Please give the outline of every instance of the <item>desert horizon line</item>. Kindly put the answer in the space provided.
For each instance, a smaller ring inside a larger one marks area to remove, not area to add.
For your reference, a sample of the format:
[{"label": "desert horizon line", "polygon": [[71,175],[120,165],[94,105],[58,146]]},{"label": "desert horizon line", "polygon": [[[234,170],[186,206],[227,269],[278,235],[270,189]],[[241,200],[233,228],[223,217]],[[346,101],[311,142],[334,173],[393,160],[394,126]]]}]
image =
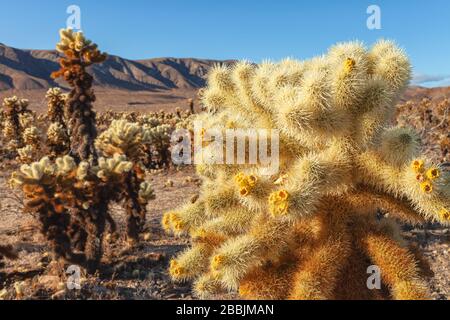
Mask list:
[{"label": "desert horizon line", "polygon": [[[298,60],[304,60],[308,57],[301,58],[289,55],[283,58],[269,58],[259,59],[259,61],[254,61],[253,59],[245,58],[214,58],[206,57],[184,56],[171,55],[163,56],[157,56],[142,58],[133,58],[125,57],[119,54],[108,53],[108,57],[116,57],[124,60],[136,62],[165,59],[190,60],[205,61],[223,63],[231,63],[241,61],[248,61],[252,63],[258,64],[264,61],[279,61],[283,59],[290,58]],[[450,75],[438,74],[431,74],[420,72],[414,73],[409,85],[410,87],[431,88],[445,88],[450,87],[450,84],[443,84],[439,83],[450,79]],[[56,49],[38,48],[26,48],[10,45],[0,41],[0,46],[2,46],[23,51],[34,51],[53,52],[58,53]],[[419,80],[425,77],[432,80],[429,81]],[[414,83],[416,78],[419,82]],[[438,84],[431,84],[436,83]]]}]

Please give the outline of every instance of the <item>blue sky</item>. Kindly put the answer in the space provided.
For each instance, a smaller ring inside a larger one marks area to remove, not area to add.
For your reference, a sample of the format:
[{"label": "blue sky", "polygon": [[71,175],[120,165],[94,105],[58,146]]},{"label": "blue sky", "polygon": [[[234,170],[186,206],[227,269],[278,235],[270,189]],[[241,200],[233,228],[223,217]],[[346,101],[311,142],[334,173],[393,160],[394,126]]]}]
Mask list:
[{"label": "blue sky", "polygon": [[[184,0],[130,0],[126,1],[106,0],[42,0],[38,1],[10,0],[0,0],[0,42],[19,48],[52,49],[58,39],[58,30],[66,25],[68,6],[74,4],[81,8],[81,25],[87,36],[96,41],[102,50],[131,59],[140,59],[165,56],[222,59],[247,59],[257,62],[267,58],[276,60],[288,56],[304,59],[322,53],[335,42],[358,39],[370,44],[382,37],[396,40],[408,52],[414,65],[415,83],[428,86],[450,85],[450,1],[446,0],[370,0],[316,0],[312,1],[290,0]],[[367,7],[373,3],[381,8],[381,30],[370,30],[366,27]]]}]

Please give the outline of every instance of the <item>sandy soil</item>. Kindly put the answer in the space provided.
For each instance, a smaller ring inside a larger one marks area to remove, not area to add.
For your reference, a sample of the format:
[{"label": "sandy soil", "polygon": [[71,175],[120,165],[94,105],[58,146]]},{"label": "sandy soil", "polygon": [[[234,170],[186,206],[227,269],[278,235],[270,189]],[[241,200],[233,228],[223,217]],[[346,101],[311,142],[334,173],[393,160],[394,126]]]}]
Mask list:
[{"label": "sandy soil", "polygon": [[[95,92],[97,99],[95,103],[95,109],[99,112],[108,110],[119,111],[128,111],[132,110],[138,112],[149,112],[162,110],[169,111],[173,111],[178,107],[184,109],[189,107],[188,99],[194,99],[196,107],[198,106],[197,91],[185,89],[162,90],[148,91],[129,91],[113,89],[108,89],[96,88]],[[10,90],[0,92],[2,97],[17,95],[19,97],[28,99],[30,103],[30,108],[39,113],[46,112],[47,108],[45,97],[46,90],[26,90],[24,91]]]}]

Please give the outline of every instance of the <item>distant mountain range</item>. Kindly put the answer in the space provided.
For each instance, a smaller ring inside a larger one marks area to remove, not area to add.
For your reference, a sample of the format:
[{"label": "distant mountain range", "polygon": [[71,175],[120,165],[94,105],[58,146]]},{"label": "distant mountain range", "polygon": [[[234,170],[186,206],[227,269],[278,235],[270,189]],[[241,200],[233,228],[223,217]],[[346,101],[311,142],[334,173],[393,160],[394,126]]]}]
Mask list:
[{"label": "distant mountain range", "polygon": [[[127,90],[144,90],[197,89],[205,85],[205,74],[214,64],[227,62],[212,60],[187,58],[183,59],[173,58],[159,58],[134,61],[111,55],[103,64],[92,67],[96,87]],[[66,87],[61,80],[54,81],[50,76],[52,72],[59,69],[58,61],[59,55],[56,51],[40,50],[21,50],[0,44],[0,90],[21,90],[44,89],[55,86]]]},{"label": "distant mountain range", "polygon": [[[158,58],[143,60],[130,60],[112,55],[102,64],[94,66],[91,71],[94,77],[96,87],[104,91],[130,91],[165,92],[169,95],[174,91],[194,92],[205,85],[205,76],[210,68],[215,64],[228,63],[233,61],[224,61],[188,58]],[[58,61],[59,55],[56,51],[44,50],[26,50],[13,48],[0,43],[0,91],[14,91],[43,90],[55,86],[66,87],[65,83],[59,79],[55,81],[49,75],[59,68]],[[425,97],[438,98],[450,97],[450,87],[436,88],[410,87],[404,95],[402,99],[421,99]]]}]

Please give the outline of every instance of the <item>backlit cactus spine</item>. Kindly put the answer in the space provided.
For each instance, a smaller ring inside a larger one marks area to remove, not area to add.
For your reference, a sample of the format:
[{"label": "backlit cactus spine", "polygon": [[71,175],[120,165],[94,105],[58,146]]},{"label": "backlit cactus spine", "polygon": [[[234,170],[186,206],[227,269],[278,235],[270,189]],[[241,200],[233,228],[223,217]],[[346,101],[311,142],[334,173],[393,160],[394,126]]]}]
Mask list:
[{"label": "backlit cactus spine", "polygon": [[[197,118],[203,122],[202,135],[210,128],[224,132],[228,128],[249,129],[260,128],[278,130],[280,134],[279,173],[267,174],[266,166],[201,163],[196,168],[204,180],[200,198],[194,203],[165,214],[161,223],[165,229],[176,234],[190,234],[193,246],[171,262],[170,272],[174,280],[194,280],[194,290],[201,298],[226,290],[238,291],[244,298],[307,299],[353,299],[364,298],[425,299],[429,297],[427,284],[418,265],[419,258],[401,237],[395,218],[417,224],[429,220],[448,224],[450,203],[449,174],[418,153],[419,141],[411,130],[390,127],[395,102],[410,80],[410,64],[403,51],[390,41],[380,41],[368,50],[359,42],[339,44],[331,48],[326,55],[306,61],[284,60],[278,63],[267,62],[257,65],[241,61],[232,66],[218,66],[209,73],[207,88],[202,92],[202,101],[210,112]],[[383,282],[390,291],[370,290],[366,287],[367,267],[372,264],[380,266]],[[225,145],[203,140],[203,157],[216,154]],[[389,218],[377,219],[378,208],[391,214]]]}]

